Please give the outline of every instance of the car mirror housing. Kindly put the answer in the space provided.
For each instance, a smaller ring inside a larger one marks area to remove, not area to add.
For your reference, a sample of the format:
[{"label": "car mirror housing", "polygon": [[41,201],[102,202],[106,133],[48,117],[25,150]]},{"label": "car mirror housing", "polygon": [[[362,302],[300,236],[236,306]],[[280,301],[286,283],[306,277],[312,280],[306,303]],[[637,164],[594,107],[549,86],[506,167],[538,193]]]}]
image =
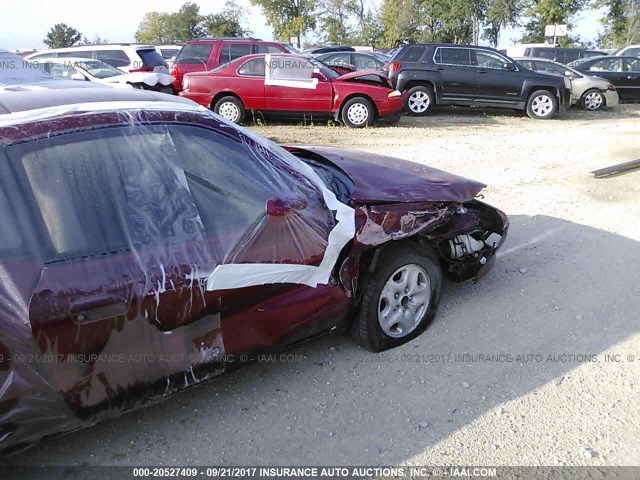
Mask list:
[{"label": "car mirror housing", "polygon": [[508,70],[512,70],[512,71],[516,69],[515,65],[513,63],[509,62],[505,62],[502,67],[503,69]]},{"label": "car mirror housing", "polygon": [[572,72],[568,70],[564,72],[564,75],[569,78],[571,78],[571,79],[575,77],[575,74]]},{"label": "car mirror housing", "polygon": [[81,73],[77,72],[72,74],[71,73],[70,79],[73,80],[77,80],[84,81],[88,79]]}]

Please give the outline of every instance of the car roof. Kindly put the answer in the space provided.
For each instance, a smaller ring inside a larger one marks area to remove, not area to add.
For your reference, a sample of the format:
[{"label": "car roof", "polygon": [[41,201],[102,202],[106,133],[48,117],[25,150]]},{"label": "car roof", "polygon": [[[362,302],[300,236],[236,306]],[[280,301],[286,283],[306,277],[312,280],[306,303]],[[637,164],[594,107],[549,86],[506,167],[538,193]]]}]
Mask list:
[{"label": "car roof", "polygon": [[62,48],[50,49],[44,49],[33,53],[38,54],[52,52],[67,52],[78,51],[101,50],[106,50],[113,49],[113,47],[131,47],[135,49],[155,49],[154,45],[143,44],[127,43],[113,43],[109,44],[89,45],[74,46]]},{"label": "car roof", "polygon": [[51,57],[45,58],[38,60],[39,59],[29,60],[35,63],[61,63],[68,64],[74,62],[84,62],[89,61],[93,62],[100,61],[105,64],[105,62],[99,59],[95,59],[87,57],[83,57],[79,56],[80,57]]},{"label": "car roof", "polygon": [[60,80],[16,87],[10,90],[0,92],[0,114],[6,114],[36,110],[55,107],[68,107],[73,105],[112,102],[146,102],[150,104],[157,102],[173,103],[177,106],[192,106],[196,104],[185,98],[147,90],[113,88],[109,86],[97,84],[90,82],[79,82],[71,80]]}]

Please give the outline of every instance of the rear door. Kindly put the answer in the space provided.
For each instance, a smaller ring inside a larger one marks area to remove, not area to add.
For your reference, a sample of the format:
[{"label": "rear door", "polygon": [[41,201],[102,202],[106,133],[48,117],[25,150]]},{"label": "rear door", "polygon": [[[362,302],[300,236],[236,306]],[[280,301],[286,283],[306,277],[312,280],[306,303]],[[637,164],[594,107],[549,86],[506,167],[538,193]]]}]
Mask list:
[{"label": "rear door", "polygon": [[238,83],[234,85],[234,91],[239,94],[247,110],[263,110],[267,109],[265,97],[265,57],[259,57],[248,60],[240,65],[237,70],[238,79]]},{"label": "rear door", "polygon": [[114,401],[134,387],[141,388],[166,379],[166,389],[185,384],[184,373],[208,364],[218,371],[223,347],[220,334],[219,304],[216,295],[194,281],[193,271],[214,268],[213,248],[205,243],[201,220],[183,172],[173,166],[180,155],[173,149],[168,132],[161,127],[137,126],[62,135],[19,145],[9,151],[15,169],[20,172],[20,183],[41,215],[49,246],[44,256],[44,265],[28,305],[31,328],[41,353],[53,360],[43,365],[53,386],[74,410],[91,409]]},{"label": "rear door", "polygon": [[[633,79],[634,75],[624,71],[625,66],[622,58],[605,58],[594,61],[589,67],[586,73],[605,78],[611,82],[615,87],[621,100],[633,100],[636,94],[633,87],[630,83]],[[632,77],[630,80],[626,77]]]},{"label": "rear door", "polygon": [[[481,105],[506,104],[516,104],[520,101],[520,97],[525,74],[518,70],[517,66],[512,63],[510,59],[501,55],[496,52],[478,49],[471,49],[471,61],[475,68],[476,76],[475,103]],[[510,65],[514,65],[513,69],[509,68],[503,68],[505,64]]]},{"label": "rear door", "polygon": [[628,93],[628,98],[634,100],[640,100],[640,58],[634,58],[630,57],[623,60],[624,72],[627,76],[622,80]]},{"label": "rear door", "polygon": [[438,47],[435,52],[433,59],[437,71],[439,71],[442,79],[442,86],[441,99],[446,102],[465,104],[472,104],[476,87],[476,68],[471,63],[470,49],[462,47]]},{"label": "rear door", "polygon": [[267,55],[266,60],[265,93],[267,110],[285,112],[331,112],[333,97],[333,89],[331,81],[318,72],[316,67],[306,58],[283,55]]}]

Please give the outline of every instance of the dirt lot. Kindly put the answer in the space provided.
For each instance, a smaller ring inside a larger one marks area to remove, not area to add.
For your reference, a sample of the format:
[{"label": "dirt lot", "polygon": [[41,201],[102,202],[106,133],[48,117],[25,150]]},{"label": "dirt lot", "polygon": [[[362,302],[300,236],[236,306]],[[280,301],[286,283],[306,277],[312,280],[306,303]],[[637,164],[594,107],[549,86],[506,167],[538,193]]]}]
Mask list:
[{"label": "dirt lot", "polygon": [[439,316],[423,336],[401,348],[379,355],[368,353],[341,336],[326,337],[295,349],[288,361],[260,362],[174,397],[161,404],[79,432],[46,440],[33,449],[1,461],[8,464],[105,465],[314,464],[376,465],[412,464],[495,465],[640,465],[640,212],[640,171],[608,179],[593,179],[590,170],[640,157],[640,105],[624,105],[612,112],[592,113],[572,111],[560,120],[535,121],[514,113],[500,114],[450,108],[425,119],[403,118],[397,127],[352,130],[340,127],[269,124],[253,129],[261,134],[285,142],[330,144],[402,157],[486,182],[485,199],[510,214],[512,228],[493,272],[480,282],[446,286]]}]

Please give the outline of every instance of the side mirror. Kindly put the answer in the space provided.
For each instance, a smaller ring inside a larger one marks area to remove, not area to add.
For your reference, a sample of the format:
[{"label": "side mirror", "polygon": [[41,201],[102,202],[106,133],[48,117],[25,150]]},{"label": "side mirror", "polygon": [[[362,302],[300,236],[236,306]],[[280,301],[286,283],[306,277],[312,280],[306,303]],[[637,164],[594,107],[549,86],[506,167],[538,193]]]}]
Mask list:
[{"label": "side mirror", "polygon": [[502,68],[506,70],[512,70],[512,71],[516,69],[515,65],[513,63],[507,62],[503,64]]},{"label": "side mirror", "polygon": [[319,81],[323,81],[323,82],[327,80],[324,76],[324,75],[318,72],[314,72],[311,77],[312,79],[316,79]]},{"label": "side mirror", "polygon": [[571,79],[575,78],[575,74],[572,72],[568,70],[564,72],[564,76],[565,76]]},{"label": "side mirror", "polygon": [[84,81],[88,80],[84,75],[78,72],[71,74],[70,79],[73,80],[77,80]]}]

